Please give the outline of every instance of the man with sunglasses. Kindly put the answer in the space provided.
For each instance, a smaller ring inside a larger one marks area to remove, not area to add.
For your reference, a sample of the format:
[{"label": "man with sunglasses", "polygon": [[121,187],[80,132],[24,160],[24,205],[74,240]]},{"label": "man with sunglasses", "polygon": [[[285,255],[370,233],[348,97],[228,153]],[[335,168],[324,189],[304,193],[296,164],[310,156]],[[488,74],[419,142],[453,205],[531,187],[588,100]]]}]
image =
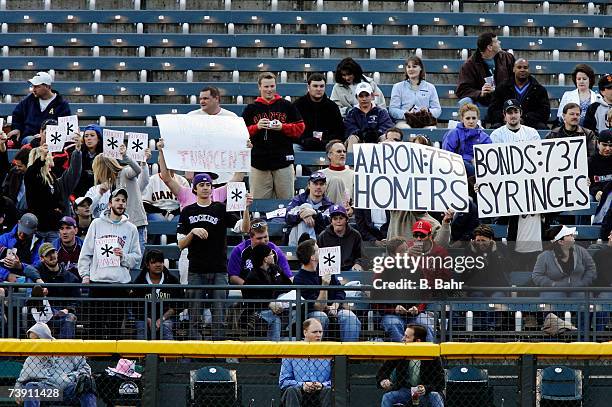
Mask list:
[{"label": "man with sunglasses", "polygon": [[248,273],[253,270],[253,262],[252,258],[253,250],[256,246],[262,245],[266,245],[271,249],[274,256],[274,261],[281,269],[284,275],[291,279],[293,278],[287,258],[281,249],[269,240],[268,226],[265,220],[259,218],[251,221],[249,232],[250,239],[242,242],[232,250],[228,263],[228,274],[230,284],[243,285]]}]

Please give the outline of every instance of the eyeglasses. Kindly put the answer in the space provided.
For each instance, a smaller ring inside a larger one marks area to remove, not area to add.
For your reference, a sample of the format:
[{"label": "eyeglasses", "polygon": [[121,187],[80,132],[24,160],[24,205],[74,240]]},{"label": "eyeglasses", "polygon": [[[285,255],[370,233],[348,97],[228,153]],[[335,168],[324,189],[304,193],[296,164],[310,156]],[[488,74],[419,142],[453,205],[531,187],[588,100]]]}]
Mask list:
[{"label": "eyeglasses", "polygon": [[420,232],[414,232],[413,235],[413,237],[421,239],[427,238],[425,237],[429,236],[425,234]]},{"label": "eyeglasses", "polygon": [[267,223],[264,221],[260,221],[251,224],[251,229],[258,229],[263,228],[267,226]]}]

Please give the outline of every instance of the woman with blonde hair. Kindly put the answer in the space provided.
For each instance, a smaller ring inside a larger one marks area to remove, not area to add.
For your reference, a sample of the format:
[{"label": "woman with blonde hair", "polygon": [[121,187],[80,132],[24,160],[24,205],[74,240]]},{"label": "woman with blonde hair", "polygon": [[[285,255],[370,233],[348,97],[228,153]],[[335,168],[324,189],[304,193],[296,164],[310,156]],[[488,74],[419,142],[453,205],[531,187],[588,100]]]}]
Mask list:
[{"label": "woman with blonde hair", "polygon": [[[107,157],[101,154],[97,155],[93,161],[92,166],[94,177],[94,185],[87,192],[85,196],[92,200],[91,208],[93,217],[97,218],[107,209],[111,192],[117,188],[125,188],[129,197],[127,204],[126,212],[129,221],[138,228],[141,253],[144,253],[144,246],[146,242],[146,234],[147,218],[143,203],[141,192],[149,182],[149,171],[143,171],[141,165],[145,166],[146,162],[139,164],[126,154],[127,149],[122,143],[119,150],[125,166],[121,165],[115,158]],[[150,149],[145,149],[146,158],[150,157]]]},{"label": "woman with blonde hair", "polygon": [[29,212],[34,214],[38,219],[37,233],[47,242],[52,242],[58,237],[59,221],[64,216],[69,216],[71,212],[70,197],[80,178],[81,172],[81,139],[79,135],[75,140],[74,149],[71,155],[70,166],[60,177],[56,177],[52,171],[54,164],[53,158],[48,149],[48,145],[44,144],[31,150],[29,157],[28,166],[24,178],[24,182],[26,186],[26,200]]}]

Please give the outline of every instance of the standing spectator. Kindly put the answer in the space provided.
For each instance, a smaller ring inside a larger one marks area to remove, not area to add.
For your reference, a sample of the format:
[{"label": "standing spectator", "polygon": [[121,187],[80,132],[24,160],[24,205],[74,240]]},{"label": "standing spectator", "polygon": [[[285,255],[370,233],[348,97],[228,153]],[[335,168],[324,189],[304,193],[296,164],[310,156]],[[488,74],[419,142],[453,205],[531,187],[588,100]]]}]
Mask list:
[{"label": "standing spectator", "polygon": [[[147,216],[147,221],[169,221],[180,214],[180,205],[176,197],[168,187],[166,183],[162,180],[160,173],[150,176],[149,181],[142,194],[143,198],[144,206]],[[189,188],[189,182],[183,177],[172,172],[171,176],[173,181],[177,182],[180,187],[185,187]],[[148,171],[148,168],[144,168],[143,171]]]},{"label": "standing spectator", "polygon": [[592,89],[595,82],[595,74],[592,68],[586,64],[577,64],[572,73],[572,80],[577,89],[564,92],[559,105],[557,113],[559,123],[563,122],[562,114],[564,110],[565,105],[569,103],[574,103],[579,105],[580,111],[580,116],[579,125],[583,126],[587,110],[590,105],[597,101],[597,94]]},{"label": "standing spectator", "polygon": [[[593,256],[593,260],[596,266],[597,273],[597,277],[593,284],[596,287],[612,287],[612,231],[609,231],[605,245],[598,245],[598,251]],[[612,299],[612,292],[604,292],[599,295],[600,298]]]},{"label": "standing spectator", "polygon": [[[68,152],[66,150],[52,153],[53,160],[54,164],[52,168],[52,172],[55,176],[59,178],[69,167],[69,161],[70,157]],[[46,130],[47,126],[58,126],[58,121],[54,119],[47,119],[42,122],[41,126],[40,133],[31,140],[29,144],[22,145],[22,147],[28,146],[32,148],[39,147],[46,143]]]},{"label": "standing spectator", "polygon": [[497,86],[493,95],[491,104],[488,109],[487,116],[487,122],[492,124],[492,128],[498,128],[503,126],[503,105],[506,100],[516,99],[525,113],[523,116],[523,124],[536,129],[548,129],[547,124],[550,118],[550,103],[547,90],[530,74],[529,67],[529,63],[525,58],[520,58],[514,63],[513,72],[513,77]]},{"label": "standing spectator", "polygon": [[319,73],[312,73],[307,80],[307,91],[306,95],[300,97],[294,104],[303,119],[305,126],[304,131],[298,142],[294,143],[294,151],[324,151],[326,144],[331,140],[344,138],[343,120],[338,107],[335,103],[328,98],[325,92],[326,82],[325,77]]},{"label": "standing spectator", "polygon": [[[176,232],[184,236],[177,241],[179,249],[189,248],[189,268],[188,279],[189,285],[228,285],[227,264],[227,227],[232,228],[238,219],[236,215],[226,211],[225,204],[212,201],[212,178],[206,173],[201,173],[194,177],[192,186],[197,196],[197,202],[184,208],[181,212]],[[226,290],[213,290],[209,292],[199,289],[189,289],[187,293],[188,298],[196,301],[191,306],[190,315],[191,321],[190,326],[191,336],[195,339],[201,339],[201,335],[198,330],[202,314],[202,305],[200,301],[206,297],[210,300],[224,300],[226,296]],[[223,339],[223,313],[224,303],[217,301],[213,304],[213,338],[218,339]],[[250,228],[250,215],[247,207],[243,213],[242,232],[247,233]],[[251,195],[247,193],[247,206],[251,205],[252,199]]]},{"label": "standing spectator", "polygon": [[206,86],[200,91],[199,96],[200,109],[194,110],[187,113],[189,115],[213,115],[231,117],[238,117],[235,113],[225,109],[220,106],[220,93],[219,89],[213,86]]},{"label": "standing spectator", "polygon": [[38,222],[37,217],[30,213],[25,213],[11,231],[0,235],[0,246],[13,250],[5,256],[0,262],[0,281],[6,281],[10,273],[22,275],[24,270],[29,265],[35,266],[39,264],[40,260],[38,251],[44,240],[36,233]]},{"label": "standing spectator", "polygon": [[264,245],[268,246],[272,251],[274,259],[274,264],[280,268],[285,276],[289,279],[293,278],[287,259],[283,251],[273,243],[269,241],[268,225],[262,218],[252,219],[249,231],[249,238],[233,248],[228,263],[228,269],[229,283],[237,285],[243,285],[246,278],[253,269],[254,265],[253,260],[253,251],[257,246]]},{"label": "standing spectator", "polygon": [[[13,159],[11,168],[6,172],[2,171],[0,177],[3,178],[2,185],[2,194],[11,200],[17,211],[18,216],[27,211],[27,203],[25,186],[24,181],[25,173],[28,166],[29,155],[32,149],[24,147],[19,150]],[[5,159],[8,161],[8,154]],[[2,144],[6,146],[6,141]]]},{"label": "standing spectator", "polygon": [[71,214],[70,196],[77,184],[81,174],[81,139],[77,137],[69,168],[63,175],[57,179],[51,170],[54,164],[52,156],[48,152],[48,146],[45,144],[31,151],[27,169],[25,174],[26,190],[26,197],[29,210],[39,219],[38,228],[39,235],[47,242],[53,242],[58,236],[57,231],[59,219],[63,216]]},{"label": "standing spectator", "polygon": [[94,186],[94,175],[92,166],[95,158],[97,156],[103,152],[103,144],[102,131],[101,127],[96,124],[90,124],[83,129],[83,138],[84,150],[82,153],[82,167],[81,176],[78,184],[74,191],[74,195],[78,197],[84,196],[91,187]]},{"label": "standing spectator", "polygon": [[348,207],[352,201],[353,197],[354,176],[354,172],[350,167],[346,165],[346,148],[340,140],[332,140],[326,146],[326,152],[330,163],[328,167],[319,171],[325,175],[327,182],[327,196],[332,202],[343,205]]},{"label": "standing spectator", "polygon": [[504,102],[503,108],[505,125],[493,131],[490,136],[493,143],[505,143],[531,141],[539,141],[540,139],[539,133],[534,128],[520,124],[523,112],[521,107],[517,100],[511,99]]},{"label": "standing spectator", "polygon": [[597,133],[609,128],[608,120],[607,118],[612,106],[612,74],[602,75],[598,83],[599,94],[595,102],[592,103],[587,110],[584,121],[584,127],[589,129]]},{"label": "standing spectator", "polygon": [[372,78],[365,76],[361,67],[354,59],[347,57],[342,60],[337,66],[334,77],[335,83],[332,89],[331,100],[337,104],[343,117],[348,113],[348,111],[358,104],[355,91],[356,87],[361,83],[366,83],[370,85],[373,90],[374,104],[382,109],[386,109],[386,104],[384,96],[382,92],[375,83]]},{"label": "standing spectator", "polygon": [[81,279],[77,268],[83,241],[80,237],[77,237],[78,228],[76,220],[68,215],[59,220],[59,237],[52,243],[57,252],[58,260],[60,265],[63,269],[72,273],[76,276],[79,283]]},{"label": "standing spectator", "polygon": [[[361,323],[357,317],[349,308],[348,304],[335,302],[345,300],[347,294],[341,290],[332,290],[323,289],[319,290],[301,290],[301,295],[308,303],[308,318],[314,318],[320,322],[327,331],[330,318],[336,318],[340,327],[340,341],[345,342],[355,342],[359,340]],[[316,241],[309,238],[298,245],[296,252],[301,268],[294,278],[294,285],[329,286],[341,286],[335,274],[321,277],[317,271],[319,250]]]},{"label": "standing spectator", "polygon": [[9,139],[13,139],[23,144],[28,144],[31,137],[38,133],[44,120],[52,118],[57,120],[57,118],[71,115],[69,104],[62,97],[57,91],[52,90],[52,76],[45,72],[38,72],[29,82],[32,86],[31,94],[24,98],[15,108],[12,114],[13,122],[13,130],[7,134]]},{"label": "standing spectator", "polygon": [[339,246],[341,251],[341,270],[350,270],[363,271],[367,266],[367,262],[364,258],[362,250],[362,239],[360,234],[348,224],[348,217],[346,209],[340,205],[334,205],[328,209],[331,220],[331,224],[317,236],[317,243],[319,247],[328,247]]},{"label": "standing spectator", "polygon": [[352,152],[352,146],[357,143],[376,143],[387,130],[393,127],[393,122],[385,109],[373,104],[374,91],[370,84],[366,82],[362,82],[355,87],[355,95],[358,99],[358,105],[347,112],[344,122],[347,149]]},{"label": "standing spectator", "polygon": [[578,136],[584,136],[587,144],[587,156],[591,157],[594,153],[596,149],[596,134],[592,131],[579,125],[580,117],[580,107],[578,104],[570,102],[563,107],[563,112],[562,116],[563,120],[561,126],[552,129],[546,137],[548,139]]},{"label": "standing spectator", "polygon": [[[445,407],[441,393],[444,391],[444,371],[439,357],[430,360],[408,360],[402,359],[386,361],[377,373],[377,385],[385,391],[381,403],[381,407],[392,407],[398,404],[405,405],[409,402],[413,405],[424,407]],[[402,341],[407,344],[412,343],[427,342],[425,328],[420,325],[407,325]],[[416,394],[411,392],[412,387],[416,387]]]},{"label": "standing spectator", "polygon": [[612,130],[605,130],[600,132],[597,141],[597,150],[589,159],[588,163],[590,184],[590,194],[596,201],[600,202],[604,192],[612,180]]},{"label": "standing spectator", "polygon": [[457,124],[456,128],[449,130],[445,135],[442,144],[442,149],[461,155],[463,159],[468,177],[473,176],[475,172],[474,163],[474,145],[483,144],[491,144],[491,137],[477,124],[480,117],[480,112],[477,106],[470,103],[466,103],[461,106],[459,110],[459,115],[461,122]]},{"label": "standing spectator", "polygon": [[[148,284],[152,287],[142,288],[134,288],[129,295],[134,298],[146,298],[146,303],[135,302],[132,310],[136,323],[137,338],[142,340],[152,338],[149,334],[154,329],[159,332],[158,338],[165,340],[174,340],[173,329],[177,314],[177,310],[182,309],[182,303],[174,303],[173,300],[185,298],[182,289],[164,287],[168,285],[177,285],[181,282],[164,267],[164,254],[158,250],[149,250],[145,255],[141,272],[134,280],[133,284]],[[153,313],[152,292],[156,297],[156,321],[151,320]]]},{"label": "standing spectator", "polygon": [[315,172],[309,177],[308,187],[306,191],[294,197],[288,205],[285,220],[286,225],[290,228],[289,239],[289,245],[293,246],[297,245],[299,238],[305,233],[309,234],[311,238],[315,238],[330,222],[328,210],[334,204],[326,195],[326,176],[321,172]]},{"label": "standing spectator", "polygon": [[[279,375],[279,386],[282,392],[281,403],[286,407],[304,407],[309,406],[332,407],[332,368],[330,359],[310,358],[283,358],[281,364],[281,369]],[[324,331],[320,322],[312,317],[303,322],[304,342],[320,342],[323,336]]]},{"label": "standing spectator", "polygon": [[[437,122],[436,119],[441,115],[442,111],[435,86],[425,80],[426,73],[422,60],[417,56],[409,56],[405,62],[405,71],[406,77],[404,81],[394,84],[392,89],[389,110],[389,114],[396,122],[396,127],[401,128],[435,128]],[[427,111],[429,115],[425,114]]]},{"label": "standing spectator", "polygon": [[458,85],[456,90],[456,94],[459,99],[459,106],[466,103],[476,104],[480,106],[489,106],[496,86],[503,83],[511,78],[515,59],[513,55],[501,49],[501,43],[495,33],[489,32],[479,35],[477,42],[477,48],[475,52],[462,66],[459,74]]},{"label": "standing spectator", "polygon": [[[93,221],[83,244],[79,259],[78,270],[84,284],[94,283],[99,284],[126,284],[131,281],[130,270],[136,268],[141,261],[142,256],[138,239],[138,231],[135,225],[129,222],[125,214],[128,203],[128,191],[121,187],[111,192],[107,211]],[[114,298],[115,300],[97,301],[89,306],[93,309],[90,316],[93,338],[100,339],[106,335],[113,340],[120,337],[121,324],[125,310],[120,309],[115,299],[127,297],[126,288],[104,287],[89,287],[89,296],[93,299],[105,299]],[[111,255],[119,257],[119,266],[113,266],[107,262]],[[113,239],[113,244],[101,241],[101,239]]]},{"label": "standing spectator", "polygon": [[80,238],[85,238],[86,235],[93,219],[92,212],[91,208],[92,202],[91,198],[87,197],[80,197],[75,199],[74,206],[75,218],[77,222],[77,236]]},{"label": "standing spectator", "polygon": [[409,239],[413,238],[412,233],[414,225],[420,221],[424,221],[430,224],[432,228],[432,236],[434,241],[439,245],[446,247],[449,245],[451,236],[451,223],[455,213],[449,209],[444,214],[442,222],[439,222],[427,212],[413,211],[390,211],[390,215],[389,224],[387,232],[387,238],[398,236],[403,236]]},{"label": "standing spectator", "polygon": [[289,199],[293,195],[295,174],[293,168],[294,157],[293,148],[293,142],[297,141],[302,134],[305,126],[298,110],[289,102],[276,93],[276,76],[269,72],[259,74],[258,85],[260,96],[251,104],[247,105],[242,116],[247,126],[252,144],[251,159],[250,187],[253,192],[255,199]]}]

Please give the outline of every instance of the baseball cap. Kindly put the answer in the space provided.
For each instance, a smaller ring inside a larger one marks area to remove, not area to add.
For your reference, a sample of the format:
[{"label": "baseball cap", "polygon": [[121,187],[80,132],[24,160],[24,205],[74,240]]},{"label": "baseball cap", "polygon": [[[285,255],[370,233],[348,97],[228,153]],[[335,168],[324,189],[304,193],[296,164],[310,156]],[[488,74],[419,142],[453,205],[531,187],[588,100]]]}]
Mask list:
[{"label": "baseball cap", "polygon": [[200,173],[196,175],[195,175],[192,182],[192,187],[194,190],[196,186],[200,183],[204,182],[208,183],[213,184],[213,180],[211,176],[207,173]]},{"label": "baseball cap", "polygon": [[79,197],[74,200],[76,206],[80,206],[83,202],[87,201],[89,204],[90,206],[93,202],[92,199],[88,197]]},{"label": "baseball cap", "polygon": [[552,242],[555,242],[562,239],[564,237],[570,235],[576,235],[576,229],[575,227],[571,227],[571,228],[564,225],[563,225],[559,232],[556,234],[552,240]]},{"label": "baseball cap", "polygon": [[25,213],[20,219],[18,225],[18,231],[27,235],[32,235],[35,231],[37,227],[38,223],[38,219],[34,214],[30,213]]},{"label": "baseball cap", "polygon": [[127,200],[128,198],[128,194],[126,189],[122,188],[118,188],[111,192],[110,199],[111,199],[115,197],[120,194],[123,194]]},{"label": "baseball cap", "polygon": [[361,82],[356,86],[355,91],[355,95],[358,96],[364,92],[368,92],[366,93],[371,94],[373,93],[373,89],[371,85],[367,82]]},{"label": "baseball cap", "polygon": [[35,86],[43,84],[50,85],[52,84],[52,79],[50,74],[46,72],[38,72],[33,78],[29,80],[29,84],[30,83]]},{"label": "baseball cap", "polygon": [[312,173],[309,178],[309,181],[313,182],[322,181],[326,182],[326,177],[325,173],[321,172],[322,171],[318,171],[313,173]]},{"label": "baseball cap", "polygon": [[516,99],[510,99],[506,101],[505,100],[503,107],[503,111],[505,112],[513,108],[522,111],[522,109],[519,103]]},{"label": "baseball cap", "polygon": [[77,224],[75,219],[69,216],[63,216],[59,222],[60,226],[62,225],[66,225],[74,227],[77,227]]},{"label": "baseball cap", "polygon": [[348,219],[348,217],[346,209],[341,205],[333,205],[330,209],[330,217],[332,217],[335,215],[341,214],[342,215]]},{"label": "baseball cap", "polygon": [[599,80],[598,85],[599,90],[605,89],[612,88],[612,74],[608,73],[601,76]]},{"label": "baseball cap", "polygon": [[428,235],[430,234],[432,230],[432,225],[428,222],[423,220],[419,220],[413,224],[412,231],[412,233],[419,232]]},{"label": "baseball cap", "polygon": [[597,137],[598,141],[603,142],[609,143],[612,142],[612,130],[608,129],[604,130],[602,130]]},{"label": "baseball cap", "polygon": [[38,252],[40,257],[43,257],[49,253],[49,252],[54,251],[56,250],[52,243],[46,242],[47,243],[43,243],[39,248]]}]

